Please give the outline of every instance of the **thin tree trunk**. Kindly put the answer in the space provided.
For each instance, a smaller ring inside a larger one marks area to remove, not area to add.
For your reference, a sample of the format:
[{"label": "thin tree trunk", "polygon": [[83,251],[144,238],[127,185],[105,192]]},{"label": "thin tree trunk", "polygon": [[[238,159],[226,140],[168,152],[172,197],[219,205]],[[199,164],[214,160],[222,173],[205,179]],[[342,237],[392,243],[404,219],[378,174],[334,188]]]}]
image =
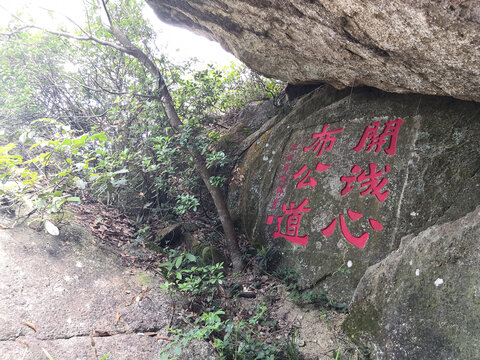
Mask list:
[{"label": "thin tree trunk", "polygon": [[196,166],[199,173],[209,192],[212,197],[220,220],[225,234],[226,242],[230,254],[234,272],[241,272],[244,266],[235,231],[233,222],[227,205],[225,199],[225,197],[219,188],[211,184],[210,179],[210,173],[201,154],[195,150],[191,152],[195,160]]},{"label": "thin tree trunk", "polygon": [[[213,200],[220,220],[225,234],[227,248],[230,254],[234,272],[241,272],[244,266],[233,223],[230,213],[223,194],[218,187],[214,186],[210,183],[211,174],[207,167],[204,159],[198,150],[189,150],[194,159],[195,165]],[[157,83],[159,96],[158,99],[162,103],[172,127],[182,133],[182,123],[174,107],[173,100],[166,84],[160,71],[153,61],[140,49],[133,44],[121,30],[110,22],[110,27],[109,31],[122,46],[120,50],[138,59],[150,72],[154,76],[158,79]],[[108,13],[104,5],[104,10]]]}]

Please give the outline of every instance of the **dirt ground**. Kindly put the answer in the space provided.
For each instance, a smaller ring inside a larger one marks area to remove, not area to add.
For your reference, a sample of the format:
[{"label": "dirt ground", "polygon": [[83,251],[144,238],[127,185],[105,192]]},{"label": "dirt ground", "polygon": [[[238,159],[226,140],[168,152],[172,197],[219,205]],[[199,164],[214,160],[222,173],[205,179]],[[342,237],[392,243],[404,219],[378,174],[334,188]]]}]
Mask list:
[{"label": "dirt ground", "polygon": [[[172,312],[171,299],[159,288],[163,280],[155,269],[162,256],[143,248],[129,246],[133,231],[126,220],[105,210],[89,212],[77,217],[81,224],[61,226],[59,236],[48,235],[41,226],[35,230],[26,226],[11,228],[12,218],[0,217],[0,352],[2,360],[19,360],[48,359],[49,355],[55,360],[87,359],[100,360],[104,354],[111,353],[107,360],[154,360],[171,339],[168,330],[176,321]],[[268,306],[268,317],[275,322],[275,329],[261,329],[260,335],[267,342],[293,340],[299,345],[299,358],[306,360],[341,359],[361,359],[359,350],[343,335],[340,327],[345,315],[333,310],[311,305],[299,306],[290,299],[284,285],[277,279],[252,267],[240,276],[226,278],[223,287],[225,306],[230,306],[232,315],[252,314],[258,306]],[[178,359],[215,359],[215,351],[207,341],[190,345]],[[224,289],[234,284],[254,295],[250,297],[232,296]]]}]

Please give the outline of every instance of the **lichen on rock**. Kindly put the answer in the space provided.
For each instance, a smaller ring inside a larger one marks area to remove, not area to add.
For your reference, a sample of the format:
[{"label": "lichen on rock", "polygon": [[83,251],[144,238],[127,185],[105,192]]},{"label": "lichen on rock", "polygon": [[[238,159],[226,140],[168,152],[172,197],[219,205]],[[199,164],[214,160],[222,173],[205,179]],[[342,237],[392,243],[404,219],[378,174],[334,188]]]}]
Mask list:
[{"label": "lichen on rock", "polygon": [[480,345],[478,338],[480,331],[480,284],[477,276],[480,271],[480,221],[480,206],[476,210],[453,222],[431,227],[416,236],[410,235],[403,238],[400,248],[382,261],[369,268],[361,280],[356,291],[351,312],[342,327],[357,343],[369,344],[374,351],[375,359],[480,359]]},{"label": "lichen on rock", "polygon": [[[471,211],[480,201],[477,187],[479,162],[476,144],[480,131],[477,119],[479,110],[478,104],[450,99],[410,95],[392,95],[369,89],[357,90],[352,94],[323,87],[304,97],[247,151],[240,166],[244,177],[242,184],[231,184],[230,204],[234,215],[253,243],[277,248],[283,254],[278,266],[294,269],[300,274],[300,285],[305,287],[318,286],[327,287],[330,293],[340,301],[349,302],[358,283],[367,268],[383,259],[398,247],[403,236],[417,233],[433,225],[456,219]],[[321,138],[322,129],[336,140],[331,142],[325,141],[315,150],[315,139]],[[294,215],[293,208],[305,210]],[[321,146],[325,146],[321,155],[317,157]],[[318,168],[318,162],[329,167]],[[393,151],[393,137],[396,143]]]}]

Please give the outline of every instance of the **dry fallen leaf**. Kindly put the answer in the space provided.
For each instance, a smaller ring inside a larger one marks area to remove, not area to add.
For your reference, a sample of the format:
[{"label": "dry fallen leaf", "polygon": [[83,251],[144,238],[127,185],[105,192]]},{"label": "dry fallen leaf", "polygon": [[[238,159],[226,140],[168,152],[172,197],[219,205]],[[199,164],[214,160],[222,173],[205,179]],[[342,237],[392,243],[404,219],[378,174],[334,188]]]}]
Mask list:
[{"label": "dry fallen leaf", "polygon": [[30,322],[24,321],[23,324],[31,328],[36,332],[37,332],[38,328],[34,324]]},{"label": "dry fallen leaf", "polygon": [[157,338],[163,340],[170,341],[174,341],[175,339],[171,337],[160,335],[158,335]]},{"label": "dry fallen leaf", "polygon": [[106,337],[114,335],[114,333],[112,333],[105,331],[98,331],[98,330],[94,332],[95,333],[91,335],[94,337]]}]

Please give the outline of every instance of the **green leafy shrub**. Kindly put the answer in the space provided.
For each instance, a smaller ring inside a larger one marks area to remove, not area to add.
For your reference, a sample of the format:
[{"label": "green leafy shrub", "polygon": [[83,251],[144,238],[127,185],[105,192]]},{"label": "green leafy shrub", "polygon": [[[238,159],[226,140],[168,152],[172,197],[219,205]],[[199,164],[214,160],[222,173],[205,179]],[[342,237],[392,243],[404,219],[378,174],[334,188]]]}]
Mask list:
[{"label": "green leafy shrub", "polygon": [[223,272],[223,263],[219,263],[212,265],[205,265],[199,257],[189,253],[185,253],[172,249],[168,255],[168,261],[160,264],[159,266],[166,280],[163,286],[163,288],[172,292],[178,292],[186,294],[191,298],[191,303],[195,301],[199,302],[205,305],[209,305],[213,300],[215,294],[218,290],[218,285],[222,284]]},{"label": "green leafy shrub", "polygon": [[215,298],[219,286],[223,281],[222,263],[211,265],[202,264],[201,259],[191,254],[169,249],[167,261],[159,265],[166,280],[162,288],[173,294],[180,294],[182,298],[190,298],[190,305],[194,302],[202,305],[199,315],[187,329],[170,330],[175,339],[163,349],[161,359],[168,359],[172,356],[179,355],[182,349],[192,340],[210,340],[218,354],[218,358],[226,360],[241,359],[249,360],[260,359],[296,359],[293,354],[298,354],[294,334],[289,341],[282,341],[267,343],[264,335],[260,334],[260,325],[271,326],[267,316],[268,310],[265,305],[259,306],[253,314],[246,318],[229,318],[224,310],[218,307],[218,302]]}]

